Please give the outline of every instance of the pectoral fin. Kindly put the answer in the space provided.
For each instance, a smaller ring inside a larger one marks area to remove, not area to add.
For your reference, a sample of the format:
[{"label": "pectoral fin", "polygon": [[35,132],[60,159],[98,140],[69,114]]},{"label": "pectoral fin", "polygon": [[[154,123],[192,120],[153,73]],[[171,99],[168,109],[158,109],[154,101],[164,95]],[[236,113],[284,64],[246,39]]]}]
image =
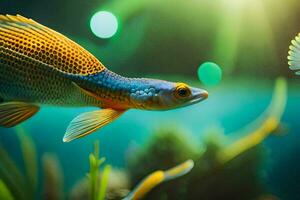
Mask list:
[{"label": "pectoral fin", "polygon": [[64,142],[68,142],[85,136],[108,124],[113,121],[126,111],[125,110],[103,109],[104,110],[99,110],[91,112],[84,113],[78,116],[72,120],[68,127],[63,139]]},{"label": "pectoral fin", "polygon": [[39,107],[36,105],[28,103],[20,102],[6,102],[4,103],[0,103],[0,126],[9,128],[15,126],[31,117],[36,113],[39,111]]}]

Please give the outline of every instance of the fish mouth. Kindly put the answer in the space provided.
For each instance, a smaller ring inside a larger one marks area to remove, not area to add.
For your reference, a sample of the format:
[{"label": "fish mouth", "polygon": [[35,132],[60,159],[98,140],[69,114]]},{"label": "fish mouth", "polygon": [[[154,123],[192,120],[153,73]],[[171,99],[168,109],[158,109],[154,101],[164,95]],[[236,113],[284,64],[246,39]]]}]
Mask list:
[{"label": "fish mouth", "polygon": [[192,99],[186,103],[190,105],[193,104],[195,104],[204,100],[208,98],[208,96],[209,96],[207,91],[202,89],[194,88],[192,88]]}]

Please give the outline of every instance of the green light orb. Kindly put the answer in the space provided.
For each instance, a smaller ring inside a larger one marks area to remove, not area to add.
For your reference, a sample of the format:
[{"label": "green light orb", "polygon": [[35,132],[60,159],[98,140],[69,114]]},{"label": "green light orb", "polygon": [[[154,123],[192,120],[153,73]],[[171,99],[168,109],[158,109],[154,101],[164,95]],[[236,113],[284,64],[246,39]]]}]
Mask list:
[{"label": "green light orb", "polygon": [[209,86],[214,86],[220,83],[220,82],[222,78],[222,69],[216,64],[212,62],[206,62],[202,64],[201,64],[198,69],[198,77],[203,84]]},{"label": "green light orb", "polygon": [[92,17],[90,21],[90,26],[91,30],[97,37],[104,38],[109,38],[113,36],[117,31],[118,27],[118,22],[116,16],[110,12],[106,11],[98,11],[100,12],[96,12]]}]

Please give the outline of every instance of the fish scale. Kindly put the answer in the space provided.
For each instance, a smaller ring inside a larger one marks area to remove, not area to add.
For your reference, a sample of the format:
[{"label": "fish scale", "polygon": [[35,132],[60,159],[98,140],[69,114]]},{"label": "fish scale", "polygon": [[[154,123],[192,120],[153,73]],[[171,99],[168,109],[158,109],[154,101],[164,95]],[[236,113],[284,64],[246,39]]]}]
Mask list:
[{"label": "fish scale", "polygon": [[34,102],[48,104],[71,106],[85,106],[89,104],[93,105],[98,104],[95,100],[79,92],[77,88],[72,83],[72,81],[61,75],[61,73],[50,68],[42,63],[20,54],[12,51],[3,47],[0,47],[0,88],[0,96],[7,101],[12,100]]}]

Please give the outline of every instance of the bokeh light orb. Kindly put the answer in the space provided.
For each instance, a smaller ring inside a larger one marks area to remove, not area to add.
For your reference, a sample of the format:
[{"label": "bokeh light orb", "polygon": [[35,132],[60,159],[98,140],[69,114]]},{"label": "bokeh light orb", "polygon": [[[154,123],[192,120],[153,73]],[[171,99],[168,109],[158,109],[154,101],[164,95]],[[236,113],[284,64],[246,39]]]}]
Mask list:
[{"label": "bokeh light orb", "polygon": [[98,11],[100,12],[96,12],[92,17],[90,21],[90,26],[91,30],[97,37],[102,38],[109,38],[113,36],[117,31],[118,27],[118,22],[116,16],[110,12],[106,11]]},{"label": "bokeh light orb", "polygon": [[202,64],[201,64],[198,69],[198,77],[203,84],[209,86],[214,86],[219,84],[222,78],[222,70],[216,63],[210,62],[206,62]]}]

